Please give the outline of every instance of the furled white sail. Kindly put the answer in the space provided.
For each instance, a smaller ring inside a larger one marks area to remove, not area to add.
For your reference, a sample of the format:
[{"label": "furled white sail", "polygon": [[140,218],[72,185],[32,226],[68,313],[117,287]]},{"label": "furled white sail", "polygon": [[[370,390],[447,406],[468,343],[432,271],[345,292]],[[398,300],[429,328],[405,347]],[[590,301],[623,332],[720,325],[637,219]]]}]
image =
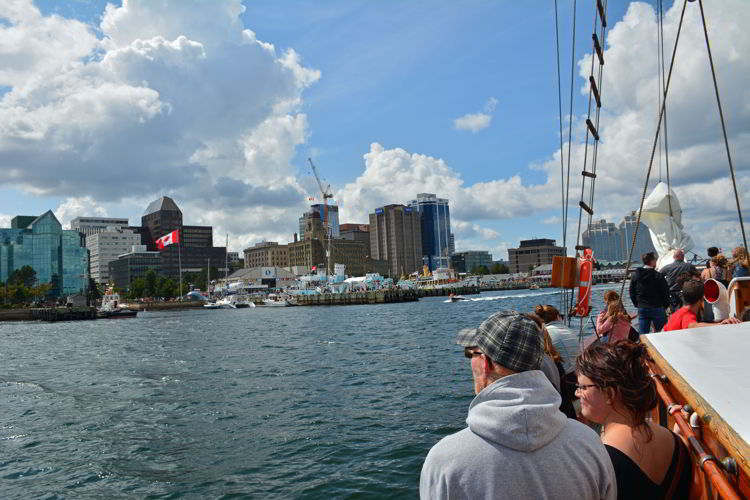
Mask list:
[{"label": "furled white sail", "polygon": [[657,264],[657,270],[674,261],[674,250],[681,249],[687,252],[695,246],[691,237],[684,231],[681,219],[682,211],[678,200],[673,190],[669,189],[665,183],[661,182],[656,185],[654,191],[645,199],[641,215],[641,221],[649,228],[652,241],[659,256]]}]

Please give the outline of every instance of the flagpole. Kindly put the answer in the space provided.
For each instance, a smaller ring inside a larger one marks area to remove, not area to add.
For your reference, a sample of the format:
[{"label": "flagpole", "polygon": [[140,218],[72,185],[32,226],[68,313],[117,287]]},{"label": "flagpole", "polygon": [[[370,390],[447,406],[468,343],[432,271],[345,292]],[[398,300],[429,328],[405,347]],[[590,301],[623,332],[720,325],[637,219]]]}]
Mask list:
[{"label": "flagpole", "polygon": [[178,251],[179,273],[179,293],[181,299],[183,295],[182,285],[182,281],[181,260],[181,242],[176,243],[178,247]]}]

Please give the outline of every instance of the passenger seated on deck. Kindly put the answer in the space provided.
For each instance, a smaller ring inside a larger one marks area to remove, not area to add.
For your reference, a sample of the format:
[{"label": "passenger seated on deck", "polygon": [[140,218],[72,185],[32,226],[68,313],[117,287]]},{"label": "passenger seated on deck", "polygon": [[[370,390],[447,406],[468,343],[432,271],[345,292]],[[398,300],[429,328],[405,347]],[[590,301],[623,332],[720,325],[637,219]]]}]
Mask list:
[{"label": "passenger seated on deck", "polygon": [[513,311],[503,311],[490,316],[477,328],[460,330],[457,340],[470,360],[476,395],[469,408],[467,428],[444,438],[432,448],[425,459],[420,478],[420,498],[425,499],[551,499],[566,498],[587,500],[616,499],[614,469],[605,449],[593,430],[573,419],[569,419],[558,410],[560,396],[540,370],[544,353],[542,336],[538,326],[531,318]]},{"label": "passenger seated on deck", "polygon": [[682,439],[668,429],[646,420],[646,416],[658,403],[657,391],[646,364],[647,352],[643,345],[624,340],[609,344],[593,344],[577,358],[578,392],[581,403],[581,413],[588,419],[602,425],[602,441],[605,445],[613,463],[617,480],[618,499],[645,499],[688,498],[692,480],[692,467],[690,455]]},{"label": "passenger seated on deck", "polygon": [[629,337],[631,326],[631,321],[637,317],[637,314],[630,315],[626,311],[618,293],[613,290],[610,290],[604,293],[605,308],[598,314],[596,322],[596,334],[605,341],[611,342]]},{"label": "passenger seated on deck", "polygon": [[[682,286],[682,300],[685,305],[672,315],[663,331],[670,331],[708,326],[715,324],[699,322],[698,317],[704,306],[704,284],[698,280],[691,279],[684,282]],[[731,317],[718,324],[740,323],[736,317]]]}]

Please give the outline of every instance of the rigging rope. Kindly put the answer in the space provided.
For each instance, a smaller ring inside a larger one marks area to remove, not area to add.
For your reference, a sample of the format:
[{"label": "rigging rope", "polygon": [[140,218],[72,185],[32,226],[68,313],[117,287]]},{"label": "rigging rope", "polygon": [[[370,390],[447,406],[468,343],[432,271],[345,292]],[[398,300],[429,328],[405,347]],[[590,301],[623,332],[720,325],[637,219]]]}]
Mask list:
[{"label": "rigging rope", "polygon": [[[628,255],[628,260],[625,268],[626,274],[632,261],[632,254],[634,250],[641,219],[642,209],[645,200],[657,145],[660,132],[662,119],[664,115],[667,94],[669,89],[677,49],[683,23],[686,6],[689,0],[684,0],[670,64],[669,70],[664,91],[664,99],[661,107],[655,136],[645,181],[635,227],[633,233],[631,245]],[[620,295],[622,297],[625,286],[625,280],[623,280]]]},{"label": "rigging rope", "polygon": [[[562,213],[561,217],[562,223],[562,232],[563,246],[565,249],[566,233],[566,227],[567,223],[566,219],[565,190],[565,181],[563,149],[563,122],[561,102],[561,82],[560,55],[558,17],[558,7],[557,0],[555,0],[555,26],[556,36],[557,68],[558,98],[559,120],[560,154],[561,180],[561,207]],[[561,310],[564,303],[567,303],[566,289],[563,289],[560,299]]]},{"label": "rigging rope", "polygon": [[572,112],[573,106],[573,93],[574,85],[575,61],[576,8],[577,1],[573,0],[573,24],[572,45],[571,50],[572,54],[571,59],[571,71],[570,94],[569,123],[568,145],[567,172],[566,192],[565,209],[563,237],[564,247],[566,242],[567,232],[567,225],[569,201],[570,175],[571,154],[572,146],[572,122],[573,116]]},{"label": "rigging rope", "polygon": [[663,1],[659,0],[659,30],[661,62],[661,78],[660,78],[662,89],[664,93],[664,138],[665,160],[666,171],[668,191],[668,202],[670,217],[674,216],[671,203],[671,189],[669,165],[668,138],[667,118],[666,97],[666,88],[662,86],[665,84],[664,71],[664,44],[663,21]]},{"label": "rigging rope", "polygon": [[707,29],[702,0],[699,0],[699,4],[701,16],[710,65],[720,118],[725,146],[729,165],[734,192],[745,250],[747,252],[748,248],[738,193],[733,165],[729,147],[727,133],[720,99],[719,92],[713,59],[708,36]]}]

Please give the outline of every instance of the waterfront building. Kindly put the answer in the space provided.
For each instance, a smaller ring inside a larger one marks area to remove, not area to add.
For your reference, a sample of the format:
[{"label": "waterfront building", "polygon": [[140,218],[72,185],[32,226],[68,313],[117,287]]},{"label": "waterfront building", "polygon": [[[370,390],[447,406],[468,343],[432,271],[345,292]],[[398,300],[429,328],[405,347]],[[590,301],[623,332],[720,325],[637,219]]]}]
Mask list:
[{"label": "waterfront building", "polygon": [[421,213],[409,206],[399,205],[388,205],[375,209],[374,213],[369,214],[370,228],[370,257],[375,260],[384,260],[388,262],[390,278],[422,271],[422,255],[423,247],[421,237]]},{"label": "waterfront building", "polygon": [[148,270],[153,270],[158,274],[161,269],[161,253],[158,251],[148,251],[146,245],[132,245],[130,251],[120,255],[117,259],[113,260],[108,263],[108,272],[112,283],[119,289],[128,290],[135,279],[144,276]]},{"label": "waterfront building", "polygon": [[64,230],[51,210],[37,217],[27,216],[17,216],[12,219],[10,228],[0,228],[0,282],[7,282],[12,272],[25,266],[31,266],[36,273],[36,284],[52,283],[52,287],[49,296],[56,297],[74,294],[85,294],[88,289],[89,263],[89,253],[84,244],[84,237],[77,230]]},{"label": "waterfront building", "polygon": [[432,271],[438,268],[448,268],[450,264],[450,258],[454,251],[454,238],[451,232],[450,220],[449,201],[430,193],[419,193],[416,199],[410,201],[408,205],[414,210],[421,213],[421,225],[422,257],[423,263]]},{"label": "waterfront building", "polygon": [[297,283],[297,276],[287,269],[277,266],[265,267],[244,268],[240,269],[229,275],[226,281],[222,279],[218,280],[225,286],[232,290],[247,292],[277,288],[287,288]]},{"label": "waterfront building", "polygon": [[148,252],[157,250],[155,240],[175,230],[180,230],[180,244],[165,247],[160,253],[161,265],[159,274],[178,281],[180,266],[183,272],[197,272],[209,265],[219,268],[224,270],[226,259],[226,247],[213,247],[213,230],[211,226],[184,226],[182,212],[173,200],[169,197],[164,196],[150,203],[142,217],[141,244],[146,245]]},{"label": "waterfront building", "polygon": [[280,245],[276,242],[260,242],[251,247],[244,249],[244,267],[249,269],[259,267],[290,267],[289,252],[287,245]]},{"label": "waterfront building", "polygon": [[129,224],[129,220],[126,218],[89,217],[88,217],[77,217],[71,220],[70,225],[70,230],[76,230],[81,233],[86,237],[90,235],[110,229],[121,229],[126,228]]},{"label": "waterfront building", "polygon": [[134,245],[137,246],[141,244],[141,235],[125,228],[118,228],[111,227],[103,231],[91,232],[85,238],[86,246],[89,251],[90,258],[91,278],[98,283],[103,284],[108,283],[110,277],[109,272],[109,263],[114,260],[119,256],[128,252]]},{"label": "waterfront building", "polygon": [[[626,261],[631,247],[633,234],[637,221],[636,212],[632,212],[617,225],[602,219],[597,222],[590,224],[582,234],[582,243],[593,250],[595,259],[610,261]],[[638,262],[643,253],[655,251],[648,228],[641,223],[636,240],[636,245],[633,252],[633,260]]]},{"label": "waterfront building", "polygon": [[244,266],[244,259],[240,257],[239,252],[227,252],[227,257],[230,268],[236,269]]},{"label": "waterfront building", "polygon": [[[300,241],[308,238],[310,233],[313,232],[317,235],[319,230],[324,236],[328,233],[324,230],[325,212],[326,204],[314,204],[310,206],[310,211],[305,213],[299,220],[299,233]],[[337,205],[327,205],[328,215],[328,222],[331,229],[331,233],[334,238],[340,238],[339,210]]]},{"label": "waterfront building", "polygon": [[[346,275],[361,276],[379,263],[372,263],[368,257],[369,249],[367,244],[362,241],[343,239],[339,238],[331,240],[331,264],[344,264]],[[324,272],[327,266],[327,241],[319,239],[308,239],[288,244],[289,268],[310,272],[314,266],[318,272]]]},{"label": "waterfront building", "polygon": [[487,251],[465,251],[463,252],[456,252],[451,257],[451,268],[455,271],[461,273],[473,272],[477,268],[484,265],[489,271],[493,263],[492,255]]},{"label": "waterfront building", "polygon": [[354,224],[348,223],[340,225],[340,237],[344,239],[357,241],[361,241],[366,244],[369,253],[370,234],[369,233],[369,224]]},{"label": "waterfront building", "polygon": [[533,239],[531,240],[521,240],[519,248],[512,248],[508,250],[509,256],[509,265],[511,273],[522,273],[527,272],[535,267],[546,264],[551,264],[554,256],[566,256],[566,248],[556,246],[555,240],[549,239]]}]

